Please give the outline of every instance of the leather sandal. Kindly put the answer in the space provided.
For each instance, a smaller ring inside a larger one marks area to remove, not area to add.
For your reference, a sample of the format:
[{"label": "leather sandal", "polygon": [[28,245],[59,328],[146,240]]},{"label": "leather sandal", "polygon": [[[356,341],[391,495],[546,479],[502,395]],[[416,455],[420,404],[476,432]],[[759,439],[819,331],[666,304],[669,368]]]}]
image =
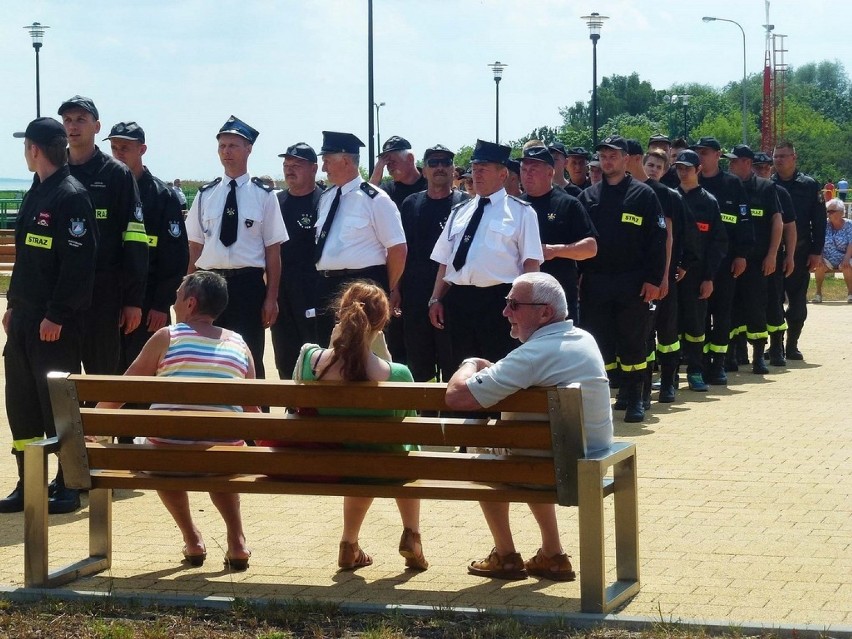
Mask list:
[{"label": "leather sandal", "polygon": [[207,556],[206,549],[200,553],[196,553],[190,554],[186,552],[186,546],[184,546],[183,551],[184,562],[194,567],[199,567],[203,565],[205,560]]},{"label": "leather sandal", "polygon": [[485,559],[471,562],[468,568],[468,573],[478,576],[509,580],[522,580],[527,578],[528,574],[523,561],[519,553],[515,552],[500,556],[495,547]]},{"label": "leather sandal", "polygon": [[404,528],[399,544],[399,554],[405,558],[405,567],[420,571],[428,569],[429,564],[423,553],[420,533],[415,533],[409,528]]},{"label": "leather sandal", "polygon": [[338,564],[339,568],[343,570],[355,570],[359,568],[371,565],[373,561],[372,557],[365,553],[360,547],[357,541],[352,543],[341,541],[339,545]]},{"label": "leather sandal", "polygon": [[237,558],[231,557],[226,553],[224,560],[224,565],[226,569],[229,569],[234,572],[242,572],[247,570],[249,566],[249,560],[251,556],[251,551],[248,551],[248,556],[244,558]]},{"label": "leather sandal", "polygon": [[573,581],[577,578],[568,555],[563,553],[548,557],[539,549],[533,558],[525,562],[525,568],[529,574],[538,577],[549,579],[556,581]]}]

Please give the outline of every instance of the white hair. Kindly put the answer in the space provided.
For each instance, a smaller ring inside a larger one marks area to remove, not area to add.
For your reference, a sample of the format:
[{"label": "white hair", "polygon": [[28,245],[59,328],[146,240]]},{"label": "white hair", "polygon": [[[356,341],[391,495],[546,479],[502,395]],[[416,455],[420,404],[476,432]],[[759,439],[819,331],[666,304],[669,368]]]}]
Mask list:
[{"label": "white hair", "polygon": [[513,284],[525,283],[530,285],[532,294],[532,302],[537,303],[546,304],[551,307],[554,311],[555,316],[562,320],[566,319],[568,314],[566,295],[562,286],[555,277],[549,274],[541,272],[532,272],[522,274],[514,279]]},{"label": "white hair", "polygon": [[835,209],[839,209],[843,211],[847,209],[844,201],[838,198],[829,199],[825,204],[827,210],[834,208]]}]

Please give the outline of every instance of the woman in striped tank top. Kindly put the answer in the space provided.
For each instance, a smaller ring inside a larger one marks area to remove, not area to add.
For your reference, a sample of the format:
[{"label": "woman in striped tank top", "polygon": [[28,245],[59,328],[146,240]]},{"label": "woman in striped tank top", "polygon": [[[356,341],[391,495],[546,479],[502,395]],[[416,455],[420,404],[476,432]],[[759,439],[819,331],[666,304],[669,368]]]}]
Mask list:
[{"label": "woman in striped tank top", "polygon": [[[247,345],[238,333],[212,325],[228,304],[227,284],[221,276],[208,271],[197,271],[185,277],[177,292],[177,298],[174,305],[177,323],[160,329],[153,334],[124,375],[251,379],[255,377],[254,363]],[[251,552],[247,546],[242,524],[239,494],[210,493],[211,500],[221,514],[227,529],[227,551],[224,564],[234,570],[246,570]],[[206,547],[200,531],[192,520],[187,491],[158,491],[158,495],[182,532],[184,544],[183,553],[186,562],[193,566],[201,566],[206,558]],[[154,404],[150,408],[171,410],[260,411],[257,406]],[[200,443],[214,445],[245,445],[243,440],[206,440],[170,439],[150,437],[146,442],[155,445],[183,445]],[[103,402],[98,407],[117,408],[120,404]]]}]

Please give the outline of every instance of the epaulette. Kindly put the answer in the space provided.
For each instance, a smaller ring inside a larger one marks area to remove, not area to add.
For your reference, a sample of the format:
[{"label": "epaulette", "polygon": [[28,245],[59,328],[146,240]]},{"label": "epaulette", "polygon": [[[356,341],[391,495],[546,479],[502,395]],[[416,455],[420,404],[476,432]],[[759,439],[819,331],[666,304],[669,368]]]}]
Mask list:
[{"label": "epaulette", "polygon": [[202,192],[211,188],[219,184],[222,180],[221,176],[210,182],[200,186],[198,189],[199,192]]},{"label": "epaulette", "polygon": [[519,197],[512,195],[508,195],[508,197],[517,202],[526,206],[530,206],[532,205],[528,202],[519,198]]},{"label": "epaulette", "polygon": [[360,189],[366,193],[371,199],[376,197],[378,194],[378,190],[372,185],[368,182],[361,182]]},{"label": "epaulette", "polygon": [[251,182],[257,186],[268,192],[273,192],[274,188],[263,183],[259,177],[251,177]]}]

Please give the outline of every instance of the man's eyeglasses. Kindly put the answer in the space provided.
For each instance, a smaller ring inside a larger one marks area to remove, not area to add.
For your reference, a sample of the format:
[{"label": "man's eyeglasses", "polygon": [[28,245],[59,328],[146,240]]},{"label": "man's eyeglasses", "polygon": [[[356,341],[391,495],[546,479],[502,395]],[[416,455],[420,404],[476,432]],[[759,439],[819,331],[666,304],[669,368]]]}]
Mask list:
[{"label": "man's eyeglasses", "polygon": [[836,208],[834,209],[827,209],[828,213],[845,213],[845,211],[844,209]]},{"label": "man's eyeglasses", "polygon": [[513,311],[517,311],[519,306],[544,306],[548,304],[544,303],[532,303],[520,302],[506,296],[505,301],[507,306]]},{"label": "man's eyeglasses", "polygon": [[431,158],[426,161],[426,165],[431,168],[435,168],[439,166],[448,167],[452,166],[453,160],[449,158]]}]

